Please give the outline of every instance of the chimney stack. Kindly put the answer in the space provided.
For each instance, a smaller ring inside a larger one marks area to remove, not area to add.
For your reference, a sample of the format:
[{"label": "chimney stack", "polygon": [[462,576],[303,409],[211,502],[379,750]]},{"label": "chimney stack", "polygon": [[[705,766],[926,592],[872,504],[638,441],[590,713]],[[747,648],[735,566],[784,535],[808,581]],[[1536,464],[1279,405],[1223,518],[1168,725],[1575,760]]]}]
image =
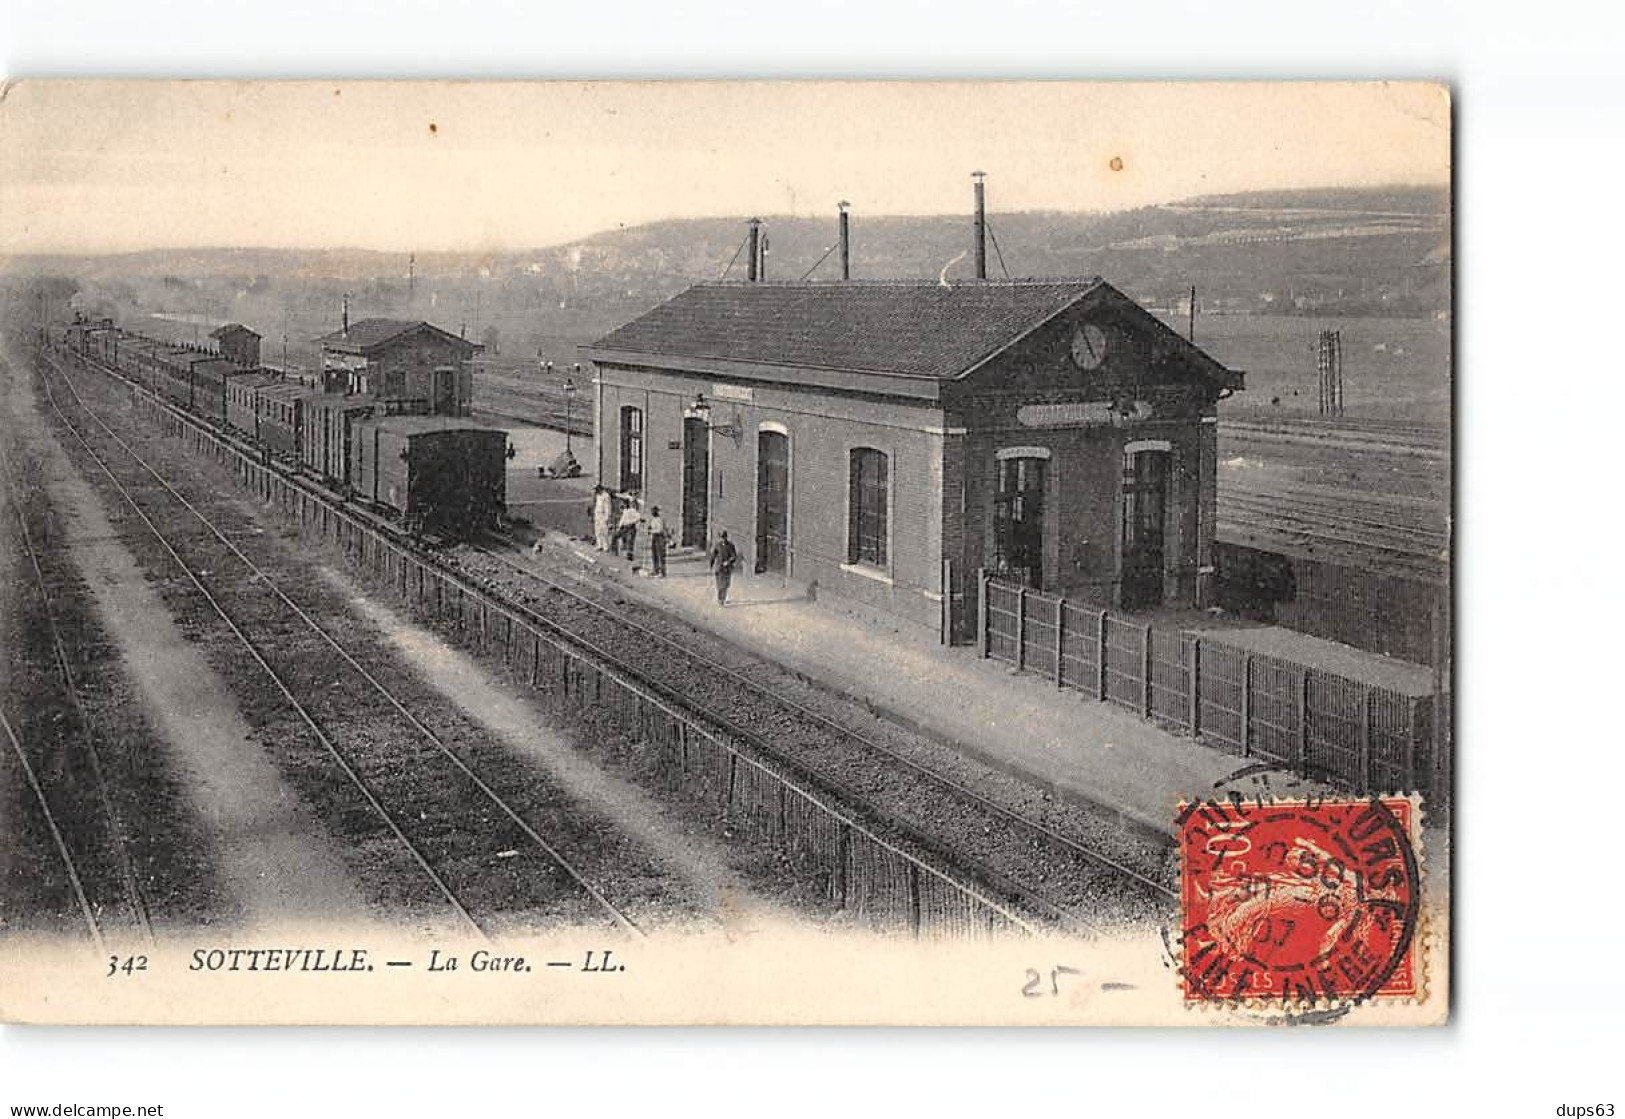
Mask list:
[{"label": "chimney stack", "polygon": [[975,207],[973,228],[974,232],[974,251],[975,279],[980,280],[987,280],[986,243],[986,228],[984,172],[973,172]]},{"label": "chimney stack", "polygon": [[753,283],[758,281],[758,271],[760,260],[760,253],[759,248],[761,219],[754,217],[748,222],[747,249],[747,281]]},{"label": "chimney stack", "polygon": [[850,280],[850,239],[848,210],[850,203],[844,200],[838,203],[839,219],[839,246],[841,277],[843,281]]},{"label": "chimney stack", "polygon": [[349,330],[349,307],[350,297],[349,293],[345,293],[342,298],[342,313],[341,330],[343,338],[348,338]]}]

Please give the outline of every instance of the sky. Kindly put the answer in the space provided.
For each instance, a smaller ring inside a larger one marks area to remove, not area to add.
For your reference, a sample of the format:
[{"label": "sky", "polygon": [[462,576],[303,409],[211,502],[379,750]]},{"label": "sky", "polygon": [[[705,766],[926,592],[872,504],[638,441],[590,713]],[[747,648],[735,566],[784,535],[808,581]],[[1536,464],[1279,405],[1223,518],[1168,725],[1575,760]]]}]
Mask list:
[{"label": "sky", "polygon": [[107,252],[186,247],[361,248],[394,251],[510,251],[559,244],[600,231],[673,217],[823,214],[845,198],[860,215],[963,213],[971,203],[970,172],[986,171],[990,210],[1112,211],[1210,193],[1294,187],[1448,183],[1451,109],[1444,87],[1420,83],[838,83],[754,82],[508,83],[51,81],[28,79],[10,85],[0,105],[0,253]]}]

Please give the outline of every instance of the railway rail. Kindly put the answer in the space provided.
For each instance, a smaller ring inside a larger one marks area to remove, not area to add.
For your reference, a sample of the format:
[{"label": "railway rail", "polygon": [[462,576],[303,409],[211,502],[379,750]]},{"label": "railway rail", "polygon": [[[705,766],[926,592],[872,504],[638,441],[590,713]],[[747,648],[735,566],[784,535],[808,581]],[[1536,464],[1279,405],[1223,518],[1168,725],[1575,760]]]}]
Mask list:
[{"label": "railway rail", "polygon": [[1417,422],[1351,418],[1327,419],[1308,417],[1262,417],[1242,415],[1221,417],[1219,435],[1223,438],[1240,442],[1294,443],[1433,459],[1448,458],[1450,442],[1448,428],[1443,425]]},{"label": "railway rail", "polygon": [[[480,562],[466,565],[471,572],[490,578],[493,567],[547,596],[545,613],[525,606],[531,617],[563,629],[577,640],[597,645],[630,640],[639,650],[635,671],[654,684],[690,698],[711,715],[727,709],[729,729],[768,756],[833,789],[848,802],[862,804],[884,824],[907,828],[915,841],[947,829],[960,838],[950,856],[978,876],[1064,924],[1096,931],[1105,923],[1142,917],[1178,899],[1173,889],[1157,872],[1166,867],[1165,848],[1129,842],[1129,852],[1111,853],[1002,804],[966,784],[786,694],[781,681],[765,682],[667,635],[482,543],[469,546]],[[1008,858],[1012,849],[1023,853],[1019,861]],[[1136,854],[1145,861],[1139,866],[1129,865]]]},{"label": "railway rail", "polygon": [[1297,487],[1284,491],[1249,488],[1226,480],[1219,488],[1217,507],[1219,539],[1267,548],[1436,583],[1443,577],[1450,535],[1436,504],[1424,500],[1344,493],[1324,487]]},{"label": "railway rail", "polygon": [[[378,818],[460,925],[482,936],[492,935],[501,916],[516,903],[559,908],[562,900],[550,884],[559,873],[574,900],[564,906],[571,914],[596,913],[632,936],[643,935],[637,923],[599,889],[503,795],[470,766],[426,720],[291,597],[267,566],[252,559],[195,501],[191,501],[92,409],[66,374],[46,359],[39,369],[49,407],[204,603],[236,640],[372,814]],[[541,868],[514,860],[510,880],[498,882],[487,861],[497,851],[541,851]],[[117,447],[147,482],[128,481],[92,442],[92,438]],[[181,511],[203,529],[182,544],[179,531],[161,529],[158,519],[175,517]],[[383,726],[390,751],[386,758],[360,747]],[[56,378],[82,416],[76,424],[50,383]],[[235,561],[253,578],[234,580],[215,574]],[[468,804],[482,805],[483,828],[468,828]],[[301,656],[312,644],[330,651],[338,659]],[[411,803],[417,815],[387,805]],[[290,640],[290,630],[305,637],[303,645]],[[347,672],[325,671],[338,662]]]},{"label": "railway rail", "polygon": [[54,848],[62,862],[75,902],[87,927],[88,934],[99,956],[106,954],[106,943],[101,924],[90,901],[76,861],[57,819],[36,769],[5,711],[0,707],[0,726],[23,772],[27,783],[33,793],[43,821],[51,836]]},{"label": "railway rail", "polygon": [[[134,869],[129,828],[114,802],[98,742],[99,729],[84,700],[52,601],[53,595],[30,524],[16,463],[9,449],[0,444],[0,481],[17,527],[18,539],[27,558],[28,584],[39,605],[37,616],[43,619],[51,647],[56,687],[64,706],[72,713],[72,737],[88,778],[90,806],[70,803],[69,808],[88,807],[100,816],[100,828],[105,830],[103,855],[111,859],[121,901],[131,927],[149,946],[153,941],[149,900]],[[46,786],[10,720],[5,720],[5,732],[35,794],[98,949],[104,947],[103,922],[91,905],[66,837],[57,824]],[[86,820],[75,819],[87,842],[95,840]],[[59,802],[77,800],[74,789],[59,790]],[[66,765],[55,765],[65,783],[71,782],[71,772]],[[52,744],[40,740],[34,744],[36,753]]]}]

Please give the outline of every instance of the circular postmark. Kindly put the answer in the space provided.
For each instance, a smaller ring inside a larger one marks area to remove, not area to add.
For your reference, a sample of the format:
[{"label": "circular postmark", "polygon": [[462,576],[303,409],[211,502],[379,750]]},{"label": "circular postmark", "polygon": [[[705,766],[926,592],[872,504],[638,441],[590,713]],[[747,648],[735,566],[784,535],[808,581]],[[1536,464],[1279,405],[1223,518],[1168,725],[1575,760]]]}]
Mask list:
[{"label": "circular postmark", "polygon": [[1414,995],[1417,987],[1413,948],[1420,894],[1419,870],[1412,835],[1415,804],[1404,798],[1275,802],[1208,802],[1186,806],[1181,818],[1182,971],[1187,999],[1214,1001],[1272,1001],[1287,1005],[1352,1004],[1379,997]]}]

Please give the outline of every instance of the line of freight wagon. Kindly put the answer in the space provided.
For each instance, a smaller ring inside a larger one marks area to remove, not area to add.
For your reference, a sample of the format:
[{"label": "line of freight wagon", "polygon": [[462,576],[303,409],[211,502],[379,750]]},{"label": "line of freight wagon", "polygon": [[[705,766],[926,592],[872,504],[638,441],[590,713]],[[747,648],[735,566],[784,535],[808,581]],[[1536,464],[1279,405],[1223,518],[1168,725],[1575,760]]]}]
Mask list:
[{"label": "line of freight wagon", "polygon": [[70,328],[61,335],[62,348],[82,361],[100,363],[199,416],[229,427],[260,445],[266,452],[303,467],[346,498],[360,500],[390,514],[409,530],[459,541],[500,526],[506,511],[506,467],[513,454],[507,432],[462,417],[429,414],[429,402],[323,389],[258,369],[244,368],[211,351],[160,342],[113,328],[91,330]]}]

